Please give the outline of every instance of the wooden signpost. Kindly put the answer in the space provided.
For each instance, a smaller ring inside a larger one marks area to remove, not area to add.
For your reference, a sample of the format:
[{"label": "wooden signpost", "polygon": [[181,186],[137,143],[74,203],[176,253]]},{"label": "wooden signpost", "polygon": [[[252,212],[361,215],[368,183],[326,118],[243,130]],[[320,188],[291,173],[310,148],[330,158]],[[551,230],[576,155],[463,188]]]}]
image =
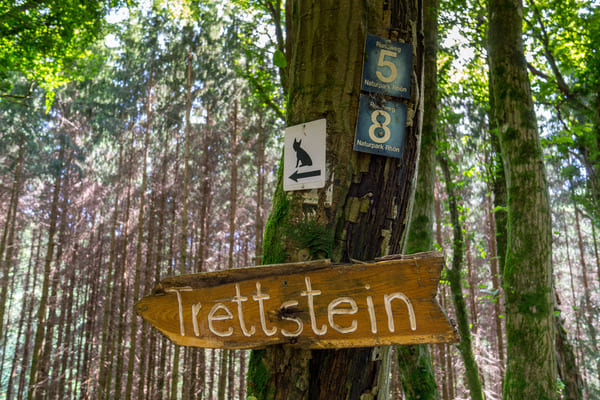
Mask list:
[{"label": "wooden signpost", "polygon": [[416,255],[370,263],[346,265],[333,265],[327,260],[246,268],[166,278],[156,287],[151,295],[140,300],[136,305],[137,312],[176,344],[199,347],[239,349],[254,349],[276,344],[287,344],[312,348],[330,348],[359,347],[398,344],[457,342],[457,335],[435,298],[444,260],[439,252]]}]

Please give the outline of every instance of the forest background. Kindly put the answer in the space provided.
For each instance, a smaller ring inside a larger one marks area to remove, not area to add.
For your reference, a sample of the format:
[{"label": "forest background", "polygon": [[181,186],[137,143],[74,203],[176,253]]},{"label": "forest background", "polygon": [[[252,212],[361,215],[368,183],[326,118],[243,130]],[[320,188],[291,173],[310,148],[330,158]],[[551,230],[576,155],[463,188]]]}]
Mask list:
[{"label": "forest background", "polygon": [[[245,399],[248,352],[177,348],[133,313],[133,304],[165,276],[261,264],[262,233],[271,204],[281,152],[285,107],[284,9],[281,1],[234,1],[109,3],[58,1],[0,5],[0,398],[176,399],[181,398]],[[565,398],[600,398],[600,354],[598,350],[600,263],[598,240],[600,193],[600,19],[597,0],[528,0],[523,21],[526,52],[549,179],[553,221],[553,267],[557,301],[555,315],[563,328],[568,349],[558,347],[559,356],[574,354],[580,397],[571,392],[566,378],[560,385]],[[505,211],[494,196],[498,152],[489,122],[486,4],[474,0],[446,1],[439,2],[438,97],[440,116],[437,150],[446,157],[450,179],[436,179],[436,246],[450,258],[455,247],[447,184],[456,194],[465,251],[461,275],[474,351],[486,398],[501,398],[505,359],[502,291],[499,284],[496,221]],[[470,398],[462,360],[455,345],[430,346],[441,399]],[[454,315],[449,284],[443,280],[438,298],[450,315]],[[392,398],[402,398],[402,387],[396,364],[391,369]]]}]

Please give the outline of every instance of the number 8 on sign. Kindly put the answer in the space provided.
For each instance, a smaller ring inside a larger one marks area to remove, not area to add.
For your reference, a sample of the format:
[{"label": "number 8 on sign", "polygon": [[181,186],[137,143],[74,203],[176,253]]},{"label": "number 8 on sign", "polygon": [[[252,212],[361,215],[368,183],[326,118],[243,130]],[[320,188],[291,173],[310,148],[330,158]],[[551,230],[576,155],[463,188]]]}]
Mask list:
[{"label": "number 8 on sign", "polygon": [[[391,136],[391,132],[389,126],[391,120],[391,116],[387,111],[383,110],[374,110],[371,115],[371,119],[372,123],[369,129],[369,135],[370,139],[376,143],[384,143],[388,141]],[[380,116],[385,119],[382,123],[379,118]],[[383,134],[380,132],[383,131]]]}]

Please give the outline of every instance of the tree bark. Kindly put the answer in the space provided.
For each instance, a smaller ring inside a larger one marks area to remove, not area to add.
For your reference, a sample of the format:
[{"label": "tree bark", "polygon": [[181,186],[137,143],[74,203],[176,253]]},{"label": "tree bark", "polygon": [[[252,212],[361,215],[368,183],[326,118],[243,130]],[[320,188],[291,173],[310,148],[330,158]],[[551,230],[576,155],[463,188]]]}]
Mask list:
[{"label": "tree bark", "polygon": [[[142,257],[144,225],[147,179],[147,169],[149,142],[152,116],[152,104],[153,72],[151,69],[147,86],[146,113],[146,121],[144,129],[144,142],[142,156],[142,179],[140,191],[140,200],[138,217],[136,253],[134,275],[133,299],[138,299],[140,291]],[[125,393],[126,400],[131,400],[133,387],[134,365],[136,353],[137,341],[137,326],[138,316],[132,316],[129,343],[129,352],[127,372],[127,379]]]},{"label": "tree bark", "polygon": [[[405,246],[406,229],[414,185],[413,181],[421,126],[423,49],[421,2],[411,0],[348,2],[329,0],[290,0],[287,5],[288,39],[287,49],[289,72],[288,127],[322,118],[327,118],[327,181],[325,188],[317,190],[318,204],[314,206],[304,202],[304,192],[283,192],[281,175],[276,192],[273,210],[267,223],[263,249],[263,264],[296,261],[329,257],[335,261],[370,260],[385,254],[400,252]],[[321,351],[274,347],[253,352],[249,367],[249,394],[261,399],[357,399],[362,398],[383,399],[388,397],[389,348],[348,349]],[[373,156],[352,151],[360,89],[364,42],[366,32],[410,43],[413,47],[411,94],[402,159]],[[331,206],[326,202],[327,190],[332,190]]]},{"label": "tree bark", "polygon": [[508,247],[503,274],[506,303],[507,365],[504,387],[504,399],[555,399],[557,395],[556,385],[557,377],[552,279],[551,220],[548,189],[523,48],[522,31],[523,9],[521,0],[489,0],[488,11],[490,17],[489,32],[490,77],[493,89],[493,102],[507,184],[508,204]]},{"label": "tree bark", "polygon": [[55,239],[57,228],[59,213],[59,207],[60,193],[62,186],[64,158],[65,152],[65,139],[64,134],[60,136],[60,142],[58,158],[58,167],[56,172],[48,226],[48,239],[44,267],[42,286],[42,290],[37,315],[37,325],[35,328],[35,338],[32,353],[32,357],[29,382],[28,400],[36,399],[42,399],[44,395],[44,390],[40,384],[42,379],[48,378],[43,373],[40,361],[44,354],[43,344],[44,340],[47,321],[47,308],[49,293],[52,261],[54,257]]},{"label": "tree bark", "polygon": [[[434,214],[435,196],[434,192],[435,180],[438,114],[437,93],[437,49],[438,45],[437,34],[438,0],[424,0],[423,5],[424,43],[424,105],[423,124],[415,196],[407,243],[407,250],[409,254],[428,251],[432,250],[434,241]],[[406,399],[434,400],[439,398],[429,348],[426,344],[414,346],[401,346],[397,347],[398,370],[402,387]]]},{"label": "tree bark", "polygon": [[461,267],[464,262],[464,248],[463,228],[460,222],[458,210],[458,200],[451,177],[447,159],[443,156],[439,156],[438,159],[440,165],[446,182],[446,190],[449,200],[449,206],[453,231],[453,252],[452,267],[447,269],[447,278],[450,283],[451,295],[456,314],[458,329],[461,339],[457,347],[458,347],[464,363],[466,377],[471,399],[483,400],[484,395],[478,368],[473,352],[472,345],[472,338],[469,325],[467,308],[462,291],[461,279]]},{"label": "tree bark", "polygon": [[[14,235],[17,224],[17,215],[21,184],[25,147],[24,143],[20,143],[18,156],[16,165],[8,210],[0,243],[0,332],[4,332],[4,326],[3,326],[9,281],[9,275],[13,264]],[[5,350],[7,346],[3,346]]]},{"label": "tree bark", "polygon": [[116,180],[117,184],[114,194],[114,204],[110,230],[110,241],[108,267],[106,285],[104,295],[105,301],[103,317],[103,324],[101,338],[101,348],[97,388],[98,392],[98,399],[102,400],[106,399],[109,392],[108,383],[109,379],[107,376],[109,359],[112,355],[110,351],[110,347],[112,332],[111,326],[112,318],[111,312],[113,308],[116,287],[115,283],[116,277],[114,275],[116,259],[116,233],[118,226],[117,221],[121,191],[122,164],[123,162],[123,142],[121,138],[119,142],[119,154]]}]

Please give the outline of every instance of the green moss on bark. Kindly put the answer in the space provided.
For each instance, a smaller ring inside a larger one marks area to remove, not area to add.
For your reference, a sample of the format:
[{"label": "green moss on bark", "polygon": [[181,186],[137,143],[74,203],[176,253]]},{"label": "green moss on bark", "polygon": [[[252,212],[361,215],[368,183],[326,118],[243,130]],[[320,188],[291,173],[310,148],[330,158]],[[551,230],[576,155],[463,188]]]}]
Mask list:
[{"label": "green moss on bark", "polygon": [[436,381],[431,366],[430,354],[427,347],[422,344],[417,346],[397,346],[397,357],[401,381],[403,385],[404,392],[407,399],[434,400],[438,400]]},{"label": "green moss on bark", "polygon": [[283,157],[279,167],[278,185],[274,197],[274,201],[273,208],[269,216],[265,225],[265,230],[263,242],[263,257],[262,264],[266,265],[271,264],[276,264],[285,262],[287,257],[287,252],[282,241],[282,231],[288,227],[290,217],[289,213],[290,207],[290,202],[287,195],[283,190],[282,179]]},{"label": "green moss on bark", "polygon": [[296,223],[293,227],[289,227],[286,231],[286,235],[290,238],[301,248],[309,250],[310,259],[315,259],[330,258],[333,247],[334,239],[334,231],[326,226],[318,223],[313,220],[308,220]]},{"label": "green moss on bark", "polygon": [[248,382],[248,399],[268,399],[268,383],[270,375],[262,362],[264,350],[253,350],[251,354],[248,366],[247,376],[249,377]]}]

